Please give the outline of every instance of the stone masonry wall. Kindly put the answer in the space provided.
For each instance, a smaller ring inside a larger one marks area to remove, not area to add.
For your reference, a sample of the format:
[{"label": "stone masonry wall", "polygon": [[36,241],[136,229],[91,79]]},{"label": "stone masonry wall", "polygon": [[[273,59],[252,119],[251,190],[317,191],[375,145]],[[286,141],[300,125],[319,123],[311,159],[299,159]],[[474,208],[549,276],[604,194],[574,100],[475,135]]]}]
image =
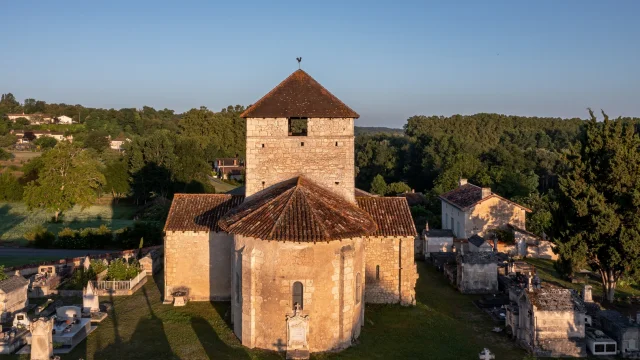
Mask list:
[{"label": "stone masonry wall", "polygon": [[28,285],[25,285],[19,289],[13,291],[6,294],[0,294],[0,321],[12,321],[14,313],[20,311],[25,311],[29,303],[27,293]]},{"label": "stone masonry wall", "polygon": [[498,287],[497,264],[493,263],[489,264],[462,264],[458,263],[457,278],[458,276],[457,285],[461,293],[470,294],[488,294],[498,292]]},{"label": "stone masonry wall", "polygon": [[165,300],[172,300],[171,292],[183,287],[189,291],[189,299],[195,301],[229,300],[231,295],[231,261],[233,242],[233,236],[223,232],[166,232],[164,245],[165,283]]},{"label": "stone masonry wall", "polygon": [[354,146],[353,119],[349,118],[339,119],[309,118],[307,136],[288,136],[288,118],[248,118],[247,122],[246,179],[246,196],[250,196],[280,182],[300,175],[304,175],[351,201],[355,201],[354,194]]},{"label": "stone masonry wall", "polygon": [[523,209],[497,197],[493,197],[476,205],[464,213],[465,219],[465,232],[468,237],[476,233],[481,236],[485,236],[487,230],[506,227],[506,225],[511,224],[526,230],[525,218],[527,212]]},{"label": "stone masonry wall", "polygon": [[418,276],[414,256],[414,237],[366,237],[365,242],[366,274],[365,301],[369,303],[400,303],[404,305],[415,305],[415,286]]},{"label": "stone masonry wall", "polygon": [[356,302],[355,279],[359,273],[364,284],[364,251],[362,239],[350,239],[315,244],[272,241],[236,236],[232,276],[232,289],[241,291],[240,296],[232,296],[232,314],[234,331],[244,346],[284,351],[287,343],[286,322],[285,315],[293,315],[293,284],[300,281],[303,285],[303,303],[302,314],[310,316],[308,340],[310,351],[326,351],[343,349],[351,345],[351,339],[359,336],[363,321],[364,301]]}]

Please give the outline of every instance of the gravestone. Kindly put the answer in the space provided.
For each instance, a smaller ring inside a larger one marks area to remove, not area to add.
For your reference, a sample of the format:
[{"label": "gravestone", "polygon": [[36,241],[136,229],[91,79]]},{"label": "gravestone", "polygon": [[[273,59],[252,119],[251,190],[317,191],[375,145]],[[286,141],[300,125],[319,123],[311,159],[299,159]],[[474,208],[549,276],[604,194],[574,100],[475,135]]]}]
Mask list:
[{"label": "gravestone", "polygon": [[582,293],[583,299],[584,302],[589,303],[593,302],[592,295],[592,286],[590,285],[585,284],[583,287]]},{"label": "gravestone", "polygon": [[100,312],[99,303],[99,298],[95,291],[94,287],[91,281],[88,281],[87,285],[84,289],[83,294],[83,307],[82,312],[86,313]]},{"label": "gravestone", "polygon": [[31,360],[49,360],[53,355],[53,339],[52,341],[53,320],[41,318],[30,324],[31,338]]},{"label": "gravestone", "polygon": [[91,262],[89,256],[86,256],[84,259],[83,264],[84,270],[87,271],[88,271],[91,265]]},{"label": "gravestone", "polygon": [[26,312],[19,312],[15,314],[12,326],[15,328],[20,328],[29,329],[31,322],[28,317]]},{"label": "gravestone", "polygon": [[491,353],[489,349],[485,348],[484,348],[482,352],[479,355],[479,359],[482,360],[490,360],[495,359],[495,355]]},{"label": "gravestone", "polygon": [[309,359],[309,349],[307,340],[309,325],[309,320],[308,315],[302,316],[301,313],[299,304],[296,303],[293,316],[287,316],[287,348],[286,359]]}]

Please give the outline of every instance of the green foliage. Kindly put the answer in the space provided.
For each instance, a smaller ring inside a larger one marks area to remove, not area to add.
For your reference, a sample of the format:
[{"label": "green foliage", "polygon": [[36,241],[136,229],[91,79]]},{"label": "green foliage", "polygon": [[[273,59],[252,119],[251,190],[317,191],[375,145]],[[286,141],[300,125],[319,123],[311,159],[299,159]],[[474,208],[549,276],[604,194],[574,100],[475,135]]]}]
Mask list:
[{"label": "green foliage", "polygon": [[48,136],[41,136],[34,141],[33,144],[37,146],[41,149],[49,149],[54,148],[58,141],[55,138]]},{"label": "green foliage", "polygon": [[395,195],[409,192],[412,190],[411,189],[406,183],[402,182],[392,182],[394,183],[390,183],[387,187],[387,194],[391,195]]},{"label": "green foliage", "polygon": [[370,190],[372,193],[377,194],[383,196],[387,193],[387,185],[384,179],[381,175],[376,175],[371,183]]},{"label": "green foliage", "polygon": [[94,203],[97,196],[96,191],[105,182],[104,175],[98,170],[100,165],[89,153],[68,142],[59,142],[54,149],[48,151],[42,155],[43,166],[39,173],[38,179],[29,182],[25,188],[24,196],[26,204],[31,208],[44,208],[54,212],[56,222],[60,213],[71,208],[76,204],[86,207]]},{"label": "green foliage", "polygon": [[81,290],[87,286],[88,281],[93,281],[97,279],[97,274],[95,270],[91,267],[87,270],[82,267],[76,269],[73,273],[69,280],[66,282],[62,288],[66,290]]},{"label": "green foliage", "polygon": [[85,228],[78,230],[74,230],[67,227],[62,230],[58,233],[58,237],[54,244],[54,247],[68,249],[102,249],[113,244],[113,233],[106,225],[102,225],[98,228]]},{"label": "green foliage", "polygon": [[133,227],[129,227],[116,231],[115,236],[115,240],[119,247],[125,249],[133,249],[139,246],[143,237],[146,246],[161,245],[163,240],[161,223],[149,222],[135,222]]},{"label": "green foliage", "polygon": [[103,189],[108,192],[112,193],[115,198],[125,196],[130,192],[129,175],[127,165],[122,159],[118,159],[107,163],[103,171],[106,183]]},{"label": "green foliage", "polygon": [[0,135],[0,148],[8,147],[13,145],[15,144],[17,140],[17,136],[16,136],[12,134],[8,133],[6,134]]},{"label": "green foliage", "polygon": [[107,269],[107,265],[106,265],[100,260],[93,259],[95,260],[90,260],[90,266],[96,275]]},{"label": "green foliage", "polygon": [[110,135],[106,131],[100,130],[96,130],[98,131],[93,131],[89,132],[84,140],[84,145],[86,148],[90,148],[95,150],[101,152],[107,149],[110,145],[110,141],[108,137]]},{"label": "green foliage", "polygon": [[13,158],[13,155],[9,152],[4,149],[0,148],[0,160],[9,160]]},{"label": "green foliage", "polygon": [[6,280],[8,277],[8,276],[5,272],[5,267],[4,265],[0,265],[0,281]]},{"label": "green foliage", "polygon": [[56,239],[55,235],[40,224],[33,229],[25,234],[24,237],[29,243],[30,246],[38,248],[52,248]]},{"label": "green foliage", "polygon": [[565,226],[558,238],[558,249],[565,268],[575,269],[587,265],[600,273],[607,301],[613,301],[617,282],[620,278],[637,273],[640,269],[640,187],[640,138],[633,124],[627,124],[621,119],[611,120],[603,113],[605,122],[598,122],[591,111],[591,120],[587,122],[577,142],[566,155],[566,170],[561,174],[560,183],[559,209],[554,216]]},{"label": "green foliage", "polygon": [[6,171],[5,173],[0,174],[0,201],[8,201],[13,202],[22,200],[23,192],[23,187],[16,177]]},{"label": "green foliage", "polygon": [[107,269],[107,280],[114,281],[121,281],[130,280],[136,277],[141,271],[139,263],[135,261],[131,264],[127,263],[124,259],[117,259],[112,261]]},{"label": "green foliage", "polygon": [[498,240],[505,243],[510,245],[515,244],[514,232],[512,230],[508,229],[492,229],[488,231],[489,237],[487,237],[491,239],[495,237]]},{"label": "green foliage", "polygon": [[234,106],[230,106],[217,113],[212,112],[205,107],[198,109],[192,109],[184,114],[178,123],[184,136],[195,141],[200,149],[204,150],[205,160],[210,162],[219,157],[233,157],[237,155],[243,156],[245,152],[246,125],[244,119],[240,118],[240,114],[246,109],[243,106],[238,105]]}]

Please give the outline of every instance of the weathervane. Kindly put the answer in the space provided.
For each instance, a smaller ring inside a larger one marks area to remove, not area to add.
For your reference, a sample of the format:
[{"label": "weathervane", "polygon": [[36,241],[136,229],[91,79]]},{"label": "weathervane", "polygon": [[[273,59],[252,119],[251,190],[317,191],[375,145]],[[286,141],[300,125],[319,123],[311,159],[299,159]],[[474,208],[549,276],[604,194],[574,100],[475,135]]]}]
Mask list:
[{"label": "weathervane", "polygon": [[297,57],[296,60],[297,60],[299,65],[299,70],[301,67],[301,65],[302,57]]}]

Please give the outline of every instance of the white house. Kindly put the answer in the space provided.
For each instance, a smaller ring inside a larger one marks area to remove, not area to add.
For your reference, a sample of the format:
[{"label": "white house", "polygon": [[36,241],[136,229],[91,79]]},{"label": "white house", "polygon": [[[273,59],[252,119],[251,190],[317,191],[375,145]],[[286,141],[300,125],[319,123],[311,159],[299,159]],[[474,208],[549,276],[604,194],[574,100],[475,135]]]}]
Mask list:
[{"label": "white house", "polygon": [[61,124],[71,124],[73,123],[73,119],[70,117],[65,115],[61,115],[61,116],[56,117],[58,123]]},{"label": "white house", "polygon": [[110,148],[114,150],[121,151],[125,150],[123,148],[124,143],[130,141],[130,139],[126,138],[124,134],[122,133],[115,138],[110,140]]},{"label": "white house", "polygon": [[6,117],[13,122],[20,118],[24,118],[28,120],[31,124],[39,124],[50,123],[52,119],[53,118],[49,115],[43,114],[41,113],[27,114],[21,113],[23,114],[6,114]]}]

